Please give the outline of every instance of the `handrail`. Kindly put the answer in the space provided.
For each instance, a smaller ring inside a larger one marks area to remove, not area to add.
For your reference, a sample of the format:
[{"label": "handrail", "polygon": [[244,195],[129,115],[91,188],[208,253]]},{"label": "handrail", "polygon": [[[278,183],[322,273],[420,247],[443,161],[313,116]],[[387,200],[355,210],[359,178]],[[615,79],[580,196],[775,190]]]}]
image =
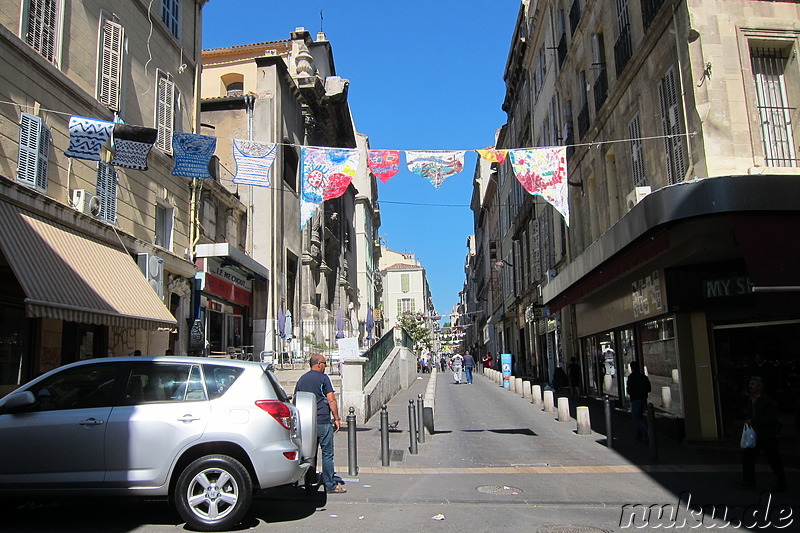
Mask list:
[{"label": "handrail", "polygon": [[366,352],[362,355],[368,359],[364,366],[363,382],[365,386],[377,372],[381,365],[396,346],[404,346],[413,351],[413,341],[411,336],[401,327],[400,342],[396,343],[393,329],[391,329],[381,337],[381,339],[377,342]]}]

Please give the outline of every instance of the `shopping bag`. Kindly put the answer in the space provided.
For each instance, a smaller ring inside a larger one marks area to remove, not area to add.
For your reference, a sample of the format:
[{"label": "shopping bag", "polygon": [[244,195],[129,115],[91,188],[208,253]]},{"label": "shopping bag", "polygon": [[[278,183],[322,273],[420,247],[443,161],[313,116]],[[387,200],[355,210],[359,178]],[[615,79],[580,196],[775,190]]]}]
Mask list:
[{"label": "shopping bag", "polygon": [[754,448],[756,445],[756,434],[752,427],[746,423],[744,425],[740,442],[740,448]]}]

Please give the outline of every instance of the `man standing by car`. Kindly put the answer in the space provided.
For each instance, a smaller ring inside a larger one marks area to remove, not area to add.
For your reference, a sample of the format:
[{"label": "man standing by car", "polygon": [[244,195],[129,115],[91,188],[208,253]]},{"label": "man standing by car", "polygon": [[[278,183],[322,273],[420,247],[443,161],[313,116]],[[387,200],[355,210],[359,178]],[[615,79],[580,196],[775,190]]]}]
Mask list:
[{"label": "man standing by car", "polygon": [[301,376],[296,385],[295,394],[300,391],[311,392],[317,397],[317,434],[322,456],[322,481],[327,492],[335,494],[348,492],[334,480],[334,452],[333,433],[339,431],[341,425],[335,392],[330,379],[324,372],[327,362],[325,356],[321,354],[312,354],[310,358],[310,370]]}]

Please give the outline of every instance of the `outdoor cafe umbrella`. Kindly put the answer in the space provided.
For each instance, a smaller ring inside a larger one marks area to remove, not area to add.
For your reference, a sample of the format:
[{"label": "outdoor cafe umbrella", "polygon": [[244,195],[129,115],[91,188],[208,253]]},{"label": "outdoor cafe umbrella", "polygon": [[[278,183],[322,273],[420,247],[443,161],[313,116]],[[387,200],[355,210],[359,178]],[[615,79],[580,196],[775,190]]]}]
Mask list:
[{"label": "outdoor cafe umbrella", "polygon": [[344,321],[343,314],[341,306],[338,311],[336,323],[337,328],[336,337],[338,339],[344,338]]},{"label": "outdoor cafe umbrella", "polygon": [[287,310],[285,314],[285,322],[284,329],[286,338],[291,339],[292,337],[292,312]]},{"label": "outdoor cafe umbrella", "polygon": [[367,340],[372,339],[372,331],[374,327],[374,317],[373,312],[371,307],[369,306],[365,323],[365,327],[367,332]]},{"label": "outdoor cafe umbrella", "polygon": [[282,338],[286,338],[286,333],[285,335],[286,327],[285,329],[286,323],[286,315],[283,310],[282,305],[280,305],[278,309],[277,315],[278,329],[279,336]]}]

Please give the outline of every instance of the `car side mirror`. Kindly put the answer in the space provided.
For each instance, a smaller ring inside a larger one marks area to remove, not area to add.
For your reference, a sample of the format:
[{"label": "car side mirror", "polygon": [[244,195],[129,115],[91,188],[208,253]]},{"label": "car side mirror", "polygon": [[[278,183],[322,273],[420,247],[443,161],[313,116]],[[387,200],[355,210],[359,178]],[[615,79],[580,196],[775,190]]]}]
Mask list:
[{"label": "car side mirror", "polygon": [[23,392],[13,393],[8,396],[3,406],[7,412],[18,410],[21,408],[33,405],[36,401],[34,394],[29,391],[21,391]]}]

